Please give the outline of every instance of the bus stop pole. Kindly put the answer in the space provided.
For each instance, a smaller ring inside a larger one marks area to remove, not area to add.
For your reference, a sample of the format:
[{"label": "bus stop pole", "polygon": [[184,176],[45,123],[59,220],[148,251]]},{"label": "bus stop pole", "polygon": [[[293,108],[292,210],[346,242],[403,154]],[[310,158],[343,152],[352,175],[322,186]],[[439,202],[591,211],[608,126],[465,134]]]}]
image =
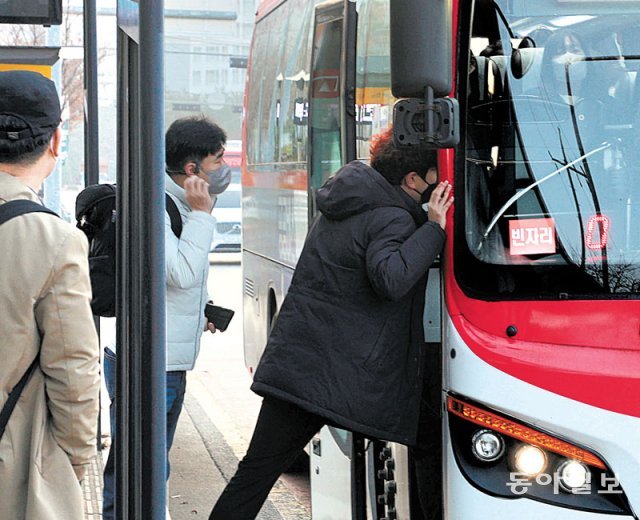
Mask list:
[{"label": "bus stop pole", "polygon": [[84,127],[84,153],[85,169],[84,174],[85,186],[99,183],[99,160],[98,97],[97,68],[97,25],[95,0],[84,0],[84,94],[85,98]]},{"label": "bus stop pole", "polygon": [[[84,23],[84,94],[85,98],[84,107],[84,162],[85,166],[84,173],[84,183],[85,187],[99,182],[99,136],[98,125],[99,119],[98,112],[97,57],[97,42],[96,29],[97,25],[95,0],[84,0],[84,7],[83,11]],[[97,439],[97,450],[102,451],[102,391],[99,397],[100,409],[98,418]],[[100,318],[94,315],[94,320],[98,334],[100,334]]]},{"label": "bus stop pole", "polygon": [[160,520],[165,518],[166,492],[166,356],[165,307],[166,294],[164,225],[165,205],[165,194],[164,97],[164,0],[140,0],[139,8],[140,50],[139,70],[140,78],[140,144],[141,155],[138,192],[139,204],[133,211],[140,211],[140,234],[142,266],[140,293],[140,321],[137,325],[142,329],[145,344],[141,345],[143,354],[140,367],[140,419],[141,447],[140,460],[143,477],[141,483],[141,509],[145,518]]}]

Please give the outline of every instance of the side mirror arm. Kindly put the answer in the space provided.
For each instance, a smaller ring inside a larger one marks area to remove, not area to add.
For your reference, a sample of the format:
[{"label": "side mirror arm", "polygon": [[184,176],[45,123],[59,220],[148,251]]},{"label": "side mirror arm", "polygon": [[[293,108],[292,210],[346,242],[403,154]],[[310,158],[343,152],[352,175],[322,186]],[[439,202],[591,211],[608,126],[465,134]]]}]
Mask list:
[{"label": "side mirror arm", "polygon": [[432,87],[426,87],[425,99],[413,98],[406,98],[398,100],[394,105],[393,120],[394,142],[399,146],[415,146],[426,144],[441,148],[450,148],[456,146],[459,142],[459,105],[457,100],[453,98],[442,98],[434,99],[434,92]]}]

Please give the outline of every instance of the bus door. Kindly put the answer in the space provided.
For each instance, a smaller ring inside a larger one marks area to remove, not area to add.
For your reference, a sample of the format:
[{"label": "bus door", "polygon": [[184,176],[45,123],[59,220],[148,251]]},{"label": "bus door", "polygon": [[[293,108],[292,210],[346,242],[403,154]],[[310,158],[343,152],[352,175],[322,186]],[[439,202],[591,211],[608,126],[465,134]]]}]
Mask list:
[{"label": "bus door", "polygon": [[331,0],[317,5],[315,12],[312,55],[309,121],[309,180],[308,184],[309,196],[309,227],[316,213],[315,204],[315,191],[343,165],[355,159],[355,67],[356,33],[356,3],[348,0]]},{"label": "bus door", "polygon": [[[345,0],[333,0],[317,5],[315,12],[312,57],[309,118],[308,189],[309,210],[308,221],[310,227],[316,214],[315,191],[343,165],[355,159],[355,62],[356,40],[356,3]],[[351,518],[355,520],[366,520],[366,498],[363,439],[346,431],[326,426],[313,440],[310,448],[311,482],[311,494],[313,518]]]}]

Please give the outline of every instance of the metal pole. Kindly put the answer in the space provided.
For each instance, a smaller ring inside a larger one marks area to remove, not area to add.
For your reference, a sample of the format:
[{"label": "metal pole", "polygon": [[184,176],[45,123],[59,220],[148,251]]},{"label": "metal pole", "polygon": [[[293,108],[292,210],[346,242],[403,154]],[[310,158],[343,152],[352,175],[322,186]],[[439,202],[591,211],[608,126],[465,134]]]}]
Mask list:
[{"label": "metal pole", "polygon": [[141,438],[140,451],[140,462],[143,475],[141,486],[141,517],[156,520],[165,519],[166,492],[166,355],[165,309],[166,291],[165,266],[164,216],[165,212],[164,127],[164,0],[141,0],[139,5],[140,49],[139,71],[140,77],[140,146],[139,205],[134,210],[140,212],[140,235],[142,268],[140,289],[141,319],[136,325],[140,328],[144,342],[141,351],[143,355],[140,366],[140,407],[139,422]]},{"label": "metal pole", "polygon": [[[85,166],[84,177],[85,186],[99,183],[99,147],[98,124],[99,119],[98,108],[97,62],[96,11],[95,0],[84,0],[84,94],[85,98],[84,125],[84,162]],[[98,422],[97,444],[98,450],[102,451],[102,395],[99,397],[100,408]],[[94,320],[98,334],[100,334],[100,319],[96,316]]]},{"label": "metal pole", "polygon": [[84,0],[84,94],[85,98],[84,125],[84,156],[85,168],[84,177],[86,186],[99,183],[99,131],[97,67],[97,25],[95,0]]},{"label": "metal pole", "polygon": [[130,40],[127,34],[118,30],[118,127],[117,182],[118,190],[116,199],[117,205],[117,279],[117,315],[116,340],[118,353],[116,364],[117,369],[116,382],[117,405],[116,412],[116,444],[111,446],[115,451],[115,520],[127,520],[129,507],[129,491],[133,484],[130,480],[129,463],[130,458],[129,441],[129,423],[131,397],[127,391],[130,371],[129,356],[133,339],[129,333],[130,307],[125,304],[132,298],[130,267],[128,263],[130,244],[130,228],[127,208],[131,206],[128,204],[129,182],[131,176],[131,153],[130,138],[132,122],[130,116],[129,95],[130,75],[129,70]]}]

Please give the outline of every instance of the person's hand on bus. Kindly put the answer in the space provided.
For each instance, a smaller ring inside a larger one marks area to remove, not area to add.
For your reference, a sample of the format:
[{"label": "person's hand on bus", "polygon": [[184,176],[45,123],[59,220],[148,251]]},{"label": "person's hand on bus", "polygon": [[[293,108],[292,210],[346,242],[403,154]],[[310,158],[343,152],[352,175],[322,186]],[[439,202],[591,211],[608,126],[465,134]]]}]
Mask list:
[{"label": "person's hand on bus", "polygon": [[208,191],[208,183],[195,175],[191,175],[184,181],[185,196],[188,203],[193,211],[202,211],[208,213],[212,211],[215,200],[215,195],[213,198]]},{"label": "person's hand on bus", "polygon": [[428,202],[428,219],[439,224],[444,231],[446,224],[446,216],[449,209],[453,203],[454,199],[451,193],[452,187],[447,181],[443,181],[435,188]]}]

